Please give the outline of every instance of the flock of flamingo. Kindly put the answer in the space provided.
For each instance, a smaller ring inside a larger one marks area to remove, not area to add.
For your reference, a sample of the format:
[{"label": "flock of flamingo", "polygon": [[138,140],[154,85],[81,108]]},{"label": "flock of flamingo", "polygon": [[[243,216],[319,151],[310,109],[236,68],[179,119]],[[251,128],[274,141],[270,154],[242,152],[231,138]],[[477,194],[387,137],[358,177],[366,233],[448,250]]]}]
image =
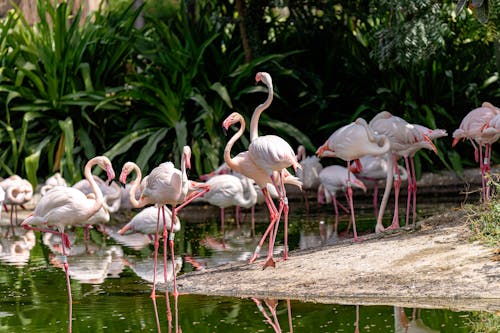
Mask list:
[{"label": "flock of flamingo", "polygon": [[[268,73],[258,72],[255,79],[268,87],[268,96],[264,102],[256,107],[250,122],[250,143],[247,150],[233,156],[232,148],[246,130],[245,118],[237,112],[231,114],[221,123],[226,132],[232,125],[239,125],[238,129],[228,141],[224,151],[224,164],[209,174],[201,176],[202,182],[188,179],[186,170],[190,168],[191,151],[189,146],[183,147],[180,170],[171,162],[162,163],[143,178],[139,167],[133,162],[126,162],[118,179],[125,187],[114,182],[108,185],[116,176],[111,162],[106,156],[98,156],[89,160],[84,169],[85,180],[69,188],[59,173],[48,179],[40,191],[41,197],[32,213],[22,223],[23,228],[61,234],[64,267],[70,304],[71,294],[65,249],[71,245],[65,233],[65,227],[88,226],[108,221],[110,213],[115,212],[118,206],[145,209],[133,217],[118,233],[137,232],[154,235],[154,271],[156,272],[160,237],[163,239],[163,255],[164,281],[167,281],[167,249],[169,249],[173,267],[175,272],[174,244],[175,234],[180,229],[179,210],[194,201],[204,201],[221,208],[221,228],[224,236],[224,208],[232,206],[252,208],[259,202],[265,202],[269,215],[269,224],[249,261],[253,263],[258,259],[264,242],[268,239],[268,252],[261,268],[275,267],[273,250],[281,219],[284,225],[284,252],[281,260],[288,260],[287,232],[289,208],[285,185],[293,185],[305,190],[317,190],[319,202],[332,202],[338,215],[338,206],[349,212],[355,241],[361,240],[357,233],[353,201],[353,187],[367,191],[364,182],[375,182],[385,178],[385,190],[379,206],[374,193],[374,203],[376,218],[375,232],[399,228],[398,201],[402,181],[406,179],[408,184],[405,224],[416,223],[416,178],[413,157],[422,148],[438,152],[432,141],[447,135],[445,130],[427,128],[417,124],[412,124],[386,111],[381,112],[368,122],[361,118],[336,130],[316,152],[316,156],[307,156],[304,147],[300,146],[296,154],[288,142],[276,135],[259,135],[258,125],[261,114],[271,105],[274,95],[272,79]],[[463,138],[472,142],[482,175],[482,200],[487,201],[492,194],[487,182],[490,169],[491,145],[500,138],[500,109],[486,102],[466,115],[453,135],[453,147]],[[33,198],[33,188],[29,182],[15,175],[0,181],[0,201],[13,207],[10,211],[12,223],[15,210]],[[385,227],[382,222],[393,186],[395,206],[391,225]],[[334,165],[323,167],[319,158],[336,157],[345,161],[346,166]],[[107,182],[91,174],[93,166],[98,166],[107,173]],[[346,192],[348,207],[339,204],[336,197],[338,192]],[[174,296],[178,296],[175,273],[173,279]],[[156,297],[156,283],[154,279],[151,297]],[[127,177],[135,173],[135,178],[127,184]],[[405,166],[397,164],[402,156]],[[288,171],[291,166],[296,175]],[[310,205],[306,196],[306,209]],[[252,226],[254,221],[252,210]]]}]

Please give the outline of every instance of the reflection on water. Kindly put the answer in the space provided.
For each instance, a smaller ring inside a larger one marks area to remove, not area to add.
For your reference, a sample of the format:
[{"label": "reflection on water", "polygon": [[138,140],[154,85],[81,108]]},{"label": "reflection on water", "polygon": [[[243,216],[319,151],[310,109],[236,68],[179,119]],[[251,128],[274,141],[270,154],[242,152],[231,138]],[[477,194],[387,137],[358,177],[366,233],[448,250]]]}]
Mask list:
[{"label": "reflection on water", "polygon": [[[101,230],[93,229],[89,240],[85,241],[81,229],[67,231],[71,246],[67,254],[73,299],[72,324],[74,332],[245,332],[442,332],[468,332],[469,313],[427,309],[407,309],[389,306],[357,306],[307,303],[290,300],[248,298],[244,299],[190,295],[180,295],[176,301],[172,295],[167,296],[161,286],[154,301],[150,298],[153,275],[153,242],[149,236],[138,234],[119,235],[117,231],[126,221],[120,223],[106,225]],[[66,285],[63,268],[64,258],[61,253],[61,238],[54,234],[43,234],[18,228],[13,236],[6,238],[0,229],[0,331],[11,332],[67,332],[69,327]],[[226,225],[226,238],[222,240],[217,219],[211,217],[188,222],[183,217],[181,230],[176,237],[176,252],[183,255],[176,257],[176,273],[201,270],[230,262],[248,260],[267,225],[265,216],[256,226],[256,236],[252,237],[250,223],[244,223],[237,229],[235,223]],[[289,249],[305,249],[335,242],[343,238],[333,233],[334,220],[328,215],[310,217],[298,216],[290,219]],[[163,258],[160,254],[155,277],[159,283],[164,283]],[[167,286],[172,279],[172,264],[167,262]],[[276,255],[283,251],[281,244],[276,244]],[[348,218],[340,218],[347,226]]]}]

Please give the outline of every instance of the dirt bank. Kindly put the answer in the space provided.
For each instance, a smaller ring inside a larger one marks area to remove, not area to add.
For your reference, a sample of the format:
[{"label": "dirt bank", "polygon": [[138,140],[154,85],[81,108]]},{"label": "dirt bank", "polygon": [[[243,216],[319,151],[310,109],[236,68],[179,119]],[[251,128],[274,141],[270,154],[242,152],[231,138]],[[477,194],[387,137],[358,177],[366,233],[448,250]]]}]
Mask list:
[{"label": "dirt bank", "polygon": [[381,304],[411,307],[451,308],[458,310],[477,310],[500,311],[500,263],[494,259],[494,249],[485,247],[476,242],[472,243],[467,240],[470,234],[462,212],[457,210],[421,221],[417,230],[403,230],[365,237],[364,241],[355,243],[348,240],[336,244],[308,250],[291,252],[290,259],[276,264],[276,268],[261,269],[262,258],[253,264],[241,262],[183,275],[178,278],[178,286],[181,293],[246,297],[289,299],[326,303],[357,304]]}]

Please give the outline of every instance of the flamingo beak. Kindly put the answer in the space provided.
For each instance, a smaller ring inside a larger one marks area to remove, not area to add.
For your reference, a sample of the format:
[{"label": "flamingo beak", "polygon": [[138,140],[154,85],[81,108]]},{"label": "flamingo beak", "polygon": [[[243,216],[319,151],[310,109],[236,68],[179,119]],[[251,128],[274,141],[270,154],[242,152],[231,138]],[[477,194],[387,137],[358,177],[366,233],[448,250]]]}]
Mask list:
[{"label": "flamingo beak", "polygon": [[111,165],[110,165],[106,167],[106,169],[108,180],[108,186],[111,182],[115,177],[115,173]]},{"label": "flamingo beak", "polygon": [[356,179],[352,181],[354,184],[365,192],[367,191],[367,189],[364,183],[357,179]]},{"label": "flamingo beak", "polygon": [[452,147],[453,147],[461,140],[458,138],[454,138],[452,143]]},{"label": "flamingo beak", "polygon": [[128,230],[132,230],[133,228],[127,224],[118,231],[118,234],[122,235],[126,233]]},{"label": "flamingo beak", "polygon": [[328,150],[328,146],[325,144],[321,146],[317,149],[316,154],[319,157],[323,157],[321,156],[325,153],[324,152]]},{"label": "flamingo beak", "polygon": [[424,140],[430,144],[431,145],[431,149],[433,150],[435,154],[438,154],[437,149],[430,138],[426,135],[424,135]]},{"label": "flamingo beak", "polygon": [[124,184],[126,184],[126,179],[128,175],[126,172],[122,171],[121,175],[120,173],[119,181]]}]

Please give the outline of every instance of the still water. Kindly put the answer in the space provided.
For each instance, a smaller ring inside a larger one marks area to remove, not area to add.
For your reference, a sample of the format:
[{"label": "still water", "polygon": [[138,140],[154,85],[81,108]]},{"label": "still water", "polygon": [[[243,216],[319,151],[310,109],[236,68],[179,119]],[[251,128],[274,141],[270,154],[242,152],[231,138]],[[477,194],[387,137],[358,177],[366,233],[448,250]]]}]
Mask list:
[{"label": "still water", "polygon": [[[493,314],[478,312],[459,312],[442,309],[418,309],[389,306],[363,306],[309,303],[283,299],[245,299],[225,297],[213,297],[181,294],[177,301],[177,313],[173,322],[168,319],[165,294],[159,290],[156,303],[150,298],[153,269],[152,260],[153,246],[150,239],[143,235],[118,236],[116,232],[127,219],[126,215],[121,217],[122,222],[114,221],[104,230],[107,234],[91,229],[90,240],[85,241],[81,230],[69,233],[72,245],[68,258],[73,302],[71,327],[73,332],[175,332],[175,327],[184,332],[415,332],[485,332],[479,328],[488,324]],[[69,311],[67,290],[60,252],[60,239],[56,236],[15,228],[15,235],[6,236],[8,228],[2,227],[0,242],[0,332],[69,332]],[[200,208],[197,214],[181,215],[183,228],[176,236],[176,251],[179,255],[179,274],[236,260],[244,260],[249,258],[266,226],[265,211],[256,217],[256,237],[252,237],[248,215],[239,228],[231,217],[232,210],[227,210],[225,243],[221,241],[219,216],[218,210]],[[332,241],[334,219],[330,210],[316,211],[306,216],[301,208],[291,209],[289,235],[290,249],[307,248]],[[372,227],[373,219],[368,211],[357,220],[359,232]],[[349,217],[341,216],[340,230],[344,229]],[[156,279],[163,279],[161,264]],[[174,297],[169,296],[169,306],[174,306]],[[277,241],[283,238],[278,234]]]}]

